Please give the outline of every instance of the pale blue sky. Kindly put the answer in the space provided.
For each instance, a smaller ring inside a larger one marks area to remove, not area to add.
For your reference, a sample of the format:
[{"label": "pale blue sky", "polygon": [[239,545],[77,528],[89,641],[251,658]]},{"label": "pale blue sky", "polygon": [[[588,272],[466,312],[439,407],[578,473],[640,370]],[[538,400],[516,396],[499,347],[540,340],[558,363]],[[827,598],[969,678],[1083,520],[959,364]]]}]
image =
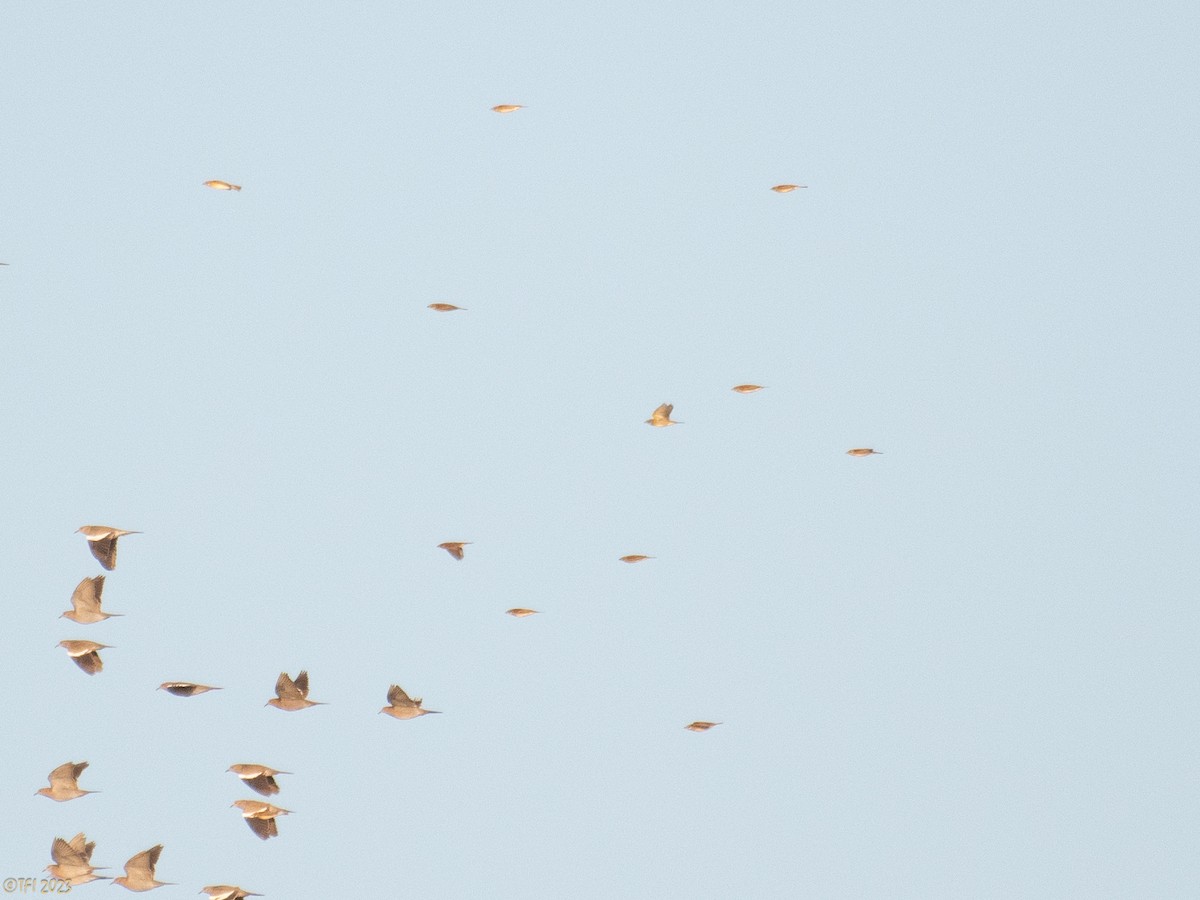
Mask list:
[{"label": "pale blue sky", "polygon": [[[270,897],[589,898],[1192,898],[1200,881],[1198,791],[1197,345],[1197,14],[1193,4],[655,4],[192,4],[10,3],[0,35],[0,366],[7,602],[0,670],[8,735],[0,748],[0,877],[40,874],[53,838],[85,831],[114,875],[133,853],[163,842],[158,897],[194,895],[206,883],[236,883]],[[104,601],[126,617],[83,627],[58,618],[80,578],[101,573],[74,529],[89,522],[128,528]],[[282,768],[280,838],[259,842],[229,804],[254,796],[224,769],[238,761]],[[291,715],[264,707],[279,672],[307,669],[320,707]],[[89,797],[59,805],[34,795],[53,766],[86,759]],[[404,723],[376,714],[394,681],[445,714]],[[53,645],[66,637],[115,644],[91,679]],[[196,680],[226,689],[186,701],[153,690],[163,680]],[[665,400],[685,425],[659,430],[641,423]],[[474,541],[461,563],[435,547],[443,540]],[[243,184],[242,193],[208,192],[207,178]],[[694,718],[725,723],[704,735],[682,729]],[[502,615],[512,605],[544,610],[524,621]],[[749,380],[769,389],[743,397],[728,388]]]}]

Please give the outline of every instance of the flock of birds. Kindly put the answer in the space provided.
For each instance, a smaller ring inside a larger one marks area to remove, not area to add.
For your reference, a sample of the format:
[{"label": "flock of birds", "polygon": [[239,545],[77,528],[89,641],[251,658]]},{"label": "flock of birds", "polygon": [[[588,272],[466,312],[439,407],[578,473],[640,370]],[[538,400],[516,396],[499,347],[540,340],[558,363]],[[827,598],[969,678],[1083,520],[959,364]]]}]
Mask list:
[{"label": "flock of birds", "polygon": [[[45,868],[50,875],[73,887],[109,877],[95,874],[101,868],[91,864],[95,843],[81,833],[68,840],[56,836],[51,847],[53,863]],[[102,610],[105,575],[82,579],[71,596],[71,608],[60,616],[81,625],[95,624],[120,615]],[[125,864],[125,875],[110,880],[132,891],[142,892],[173,883],[158,881],[154,873],[164,846],[160,844],[133,855]],[[282,671],[275,685],[275,696],[264,704],[290,713],[325,704],[309,699],[309,675],[303,670],[294,678]],[[140,532],[99,525],[85,525],[78,529],[96,560],[109,572],[116,567],[118,539]],[[49,785],[36,793],[62,803],[94,792],[79,788],[78,780],[89,765],[85,762],[64,762],[49,773]],[[290,811],[265,801],[248,799],[233,802],[251,831],[263,840],[278,836],[277,819]],[[228,768],[245,786],[266,798],[281,792],[275,776],[292,774],[256,763],[236,763]],[[424,708],[422,698],[412,698],[401,686],[392,684],[386,692],[387,704],[378,711],[402,721],[440,712]],[[104,670],[100,652],[111,646],[89,640],[71,639],[58,642],[74,662],[89,676]],[[193,682],[171,681],[162,683],[158,688],[178,697],[192,697],[222,688]],[[200,891],[214,900],[232,900],[261,895],[233,885],[208,885]],[[645,422],[655,428],[684,424],[671,418],[675,406],[666,402],[657,407]],[[436,545],[461,562],[469,541],[447,541]],[[202,183],[212,190],[241,192],[241,185],[215,179]],[[688,731],[705,732],[722,723],[699,720],[684,726]],[[732,391],[743,395],[762,391],[764,386],[750,383],[732,386]],[[430,303],[427,308],[439,312],[466,311],[461,307],[445,302]],[[515,103],[492,106],[493,113],[508,114],[526,108]],[[631,565],[655,558],[644,554],[627,554],[618,560]],[[538,610],[514,607],[506,612],[517,619],[537,614]],[[853,448],[845,452],[856,458],[880,453],[874,448]],[[807,186],[788,183],[769,188],[782,195]]]}]

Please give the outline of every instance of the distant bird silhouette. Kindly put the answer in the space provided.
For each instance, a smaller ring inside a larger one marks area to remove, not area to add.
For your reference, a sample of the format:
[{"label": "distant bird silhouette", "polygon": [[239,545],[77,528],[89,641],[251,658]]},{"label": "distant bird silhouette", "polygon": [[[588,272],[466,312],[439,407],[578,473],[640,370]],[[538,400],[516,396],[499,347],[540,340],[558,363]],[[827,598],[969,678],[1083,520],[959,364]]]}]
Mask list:
[{"label": "distant bird silhouette", "polygon": [[90,676],[103,670],[103,664],[98,651],[102,649],[107,649],[111,646],[84,640],[63,640],[57,644],[65,649],[76,664]]},{"label": "distant bird silhouette", "polygon": [[778,193],[787,193],[807,187],[807,185],[787,184],[780,184],[772,187],[771,190]]},{"label": "distant bird silhouette", "polygon": [[106,570],[114,570],[116,563],[117,540],[123,536],[141,532],[117,529],[108,526],[86,525],[79,528],[76,533],[84,534],[92,554]]},{"label": "distant bird silhouette", "polygon": [[62,802],[78,798],[97,791],[88,791],[79,789],[77,781],[82,772],[88,767],[89,763],[85,761],[80,763],[67,762],[57,767],[50,772],[48,778],[50,787],[39,789],[36,793],[56,801]]},{"label": "distant bird silhouette", "polygon": [[501,104],[491,108],[492,111],[503,114],[515,112],[515,111],[526,108],[526,106],[514,104]]},{"label": "distant bird silhouette", "polygon": [[742,384],[734,386],[731,390],[733,391],[744,394],[756,392],[764,389],[762,385],[748,384]]},{"label": "distant bird silhouette", "polygon": [[303,709],[316,705],[326,705],[321,702],[307,700],[309,688],[307,671],[301,671],[294,681],[285,673],[281,673],[275,687],[277,698],[270,699],[266,704],[286,711],[294,711]]},{"label": "distant bird silhouette", "polygon": [[464,558],[464,547],[473,542],[445,542],[438,544],[438,548],[446,550],[451,556],[460,561]]},{"label": "distant bird silhouette", "polygon": [[380,712],[402,720],[411,719],[425,715],[440,712],[421,708],[422,699],[418,698],[414,699],[409,697],[403,689],[397,685],[393,685],[388,689],[387,698],[389,705],[382,708]]},{"label": "distant bird silhouette", "polygon": [[852,456],[861,457],[874,454],[879,454],[882,452],[867,448],[856,448],[847,451],[847,454]]},{"label": "distant bird silhouette", "polygon": [[684,727],[688,730],[695,732],[704,732],[722,723],[720,723],[701,721],[696,721]]},{"label": "distant bird silhouette", "polygon": [[106,576],[100,575],[92,578],[84,578],[75,589],[71,598],[72,610],[62,613],[60,617],[65,617],[79,624],[91,624],[99,622],[111,617],[118,617],[122,614],[105,613],[101,608],[101,598]]},{"label": "distant bird silhouette", "polygon": [[620,561],[631,564],[650,559],[655,559],[655,557],[638,554],[631,554],[619,558]]},{"label": "distant bird silhouette", "polygon": [[95,842],[88,842],[84,834],[80,833],[69,841],[57,836],[52,844],[51,855],[55,863],[44,868],[51,876],[66,882],[72,886],[77,886],[97,880],[107,880],[107,876],[100,876],[93,874],[99,867],[92,866],[90,861],[95,847]]},{"label": "distant bird silhouette", "polygon": [[235,774],[249,787],[261,795],[270,796],[280,793],[280,789],[274,777],[279,774],[292,774],[292,773],[256,764],[236,764],[226,770]]},{"label": "distant bird silhouette", "polygon": [[164,690],[175,696],[184,697],[189,697],[215,690],[221,690],[223,688],[185,682],[165,682],[159,686],[158,690]]},{"label": "distant bird silhouette", "polygon": [[215,190],[226,191],[241,191],[243,187],[220,180],[210,180],[203,183],[202,185]]},{"label": "distant bird silhouette", "polygon": [[434,310],[443,312],[454,311],[468,311],[463,308],[448,303],[439,302],[429,304],[427,308]]},{"label": "distant bird silhouette", "polygon": [[240,809],[243,817],[251,831],[263,840],[278,836],[276,817],[287,814],[291,811],[261,801],[251,800],[239,800],[230,805]]},{"label": "distant bird silhouette", "polygon": [[514,617],[521,618],[536,614],[540,611],[526,608],[514,608],[506,611],[507,614]]},{"label": "distant bird silhouette", "polygon": [[208,894],[211,900],[239,900],[251,896],[264,896],[261,894],[247,891],[242,888],[237,886],[221,885],[212,885],[202,888],[201,893]]},{"label": "distant bird silhouette", "polygon": [[665,403],[657,407],[652,414],[650,419],[644,421],[649,424],[655,427],[666,427],[670,425],[683,423],[672,420],[670,418],[674,408],[672,404]]},{"label": "distant bird silhouette", "polygon": [[125,866],[126,875],[113,879],[113,884],[118,884],[133,892],[142,892],[174,883],[160,882],[155,879],[155,868],[163,848],[161,844],[140,853],[129,859]]}]

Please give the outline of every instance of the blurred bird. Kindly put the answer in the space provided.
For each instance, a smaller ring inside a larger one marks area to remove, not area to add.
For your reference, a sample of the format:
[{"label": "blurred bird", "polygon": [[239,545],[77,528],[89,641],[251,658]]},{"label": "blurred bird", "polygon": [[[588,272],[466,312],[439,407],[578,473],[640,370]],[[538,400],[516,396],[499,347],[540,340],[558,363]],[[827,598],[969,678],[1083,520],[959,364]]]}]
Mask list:
[{"label": "blurred bird", "polygon": [[264,796],[270,796],[279,793],[280,789],[274,777],[279,774],[292,774],[292,773],[256,764],[235,764],[226,771],[234,773],[249,787]]},{"label": "blurred bird", "polygon": [[88,842],[84,834],[80,833],[69,841],[57,836],[52,844],[51,853],[54,863],[44,868],[52,876],[75,887],[96,880],[107,880],[107,876],[99,876],[94,874],[97,869],[107,867],[93,867],[90,862],[95,846],[95,842]]},{"label": "blurred bird", "polygon": [[246,897],[253,896],[264,896],[261,894],[247,891],[242,888],[237,886],[221,885],[211,885],[202,888],[201,893],[208,894],[211,900],[241,900]]},{"label": "blurred bird", "polygon": [[123,614],[106,613],[101,610],[101,597],[105,581],[105,576],[102,575],[83,579],[74,591],[71,598],[72,610],[62,613],[60,617],[65,617],[79,624],[91,624],[99,622],[111,617],[118,617]]},{"label": "blurred bird", "polygon": [[309,692],[308,675],[307,671],[301,671],[294,681],[285,673],[281,673],[275,687],[277,698],[270,699],[266,704],[287,711],[294,711],[307,708],[316,705],[327,705],[321,702],[307,700],[307,696]]},{"label": "blurred bird", "polygon": [[75,532],[83,534],[87,540],[92,554],[106,570],[114,570],[116,563],[117,540],[125,535],[142,533],[118,529],[107,526],[84,525]]},{"label": "blurred bird", "polygon": [[214,690],[221,690],[223,688],[185,682],[165,682],[159,686],[158,690],[165,690],[172,695],[182,697],[188,697]]},{"label": "blurred bird", "polygon": [[650,559],[656,558],[654,557],[638,554],[631,554],[619,558],[619,561],[631,564]]},{"label": "blurred bird", "polygon": [[467,311],[463,308],[448,303],[438,302],[429,304],[427,308],[438,311],[446,312],[447,311]]},{"label": "blurred bird", "polygon": [[867,448],[856,448],[847,451],[848,455],[859,457],[875,454],[879,454],[882,452]]},{"label": "blurred bird", "polygon": [[506,611],[508,615],[519,618],[530,616],[539,613],[535,610],[526,608],[514,608]]},{"label": "blurred bird", "polygon": [[39,789],[36,793],[56,801],[61,802],[78,798],[97,791],[80,790],[77,783],[80,774],[88,767],[89,763],[85,761],[80,763],[67,762],[57,767],[50,772],[48,778],[50,787]]},{"label": "blurred bird", "polygon": [[279,808],[271,804],[253,800],[239,800],[230,805],[239,808],[249,828],[264,841],[278,834],[276,820],[278,816],[290,814],[289,810]]},{"label": "blurred bird", "polygon": [[464,557],[464,547],[473,542],[445,542],[438,545],[438,548],[446,550],[453,558],[461,561]]},{"label": "blurred bird", "polygon": [[772,191],[779,193],[788,193],[797,189],[806,188],[808,185],[786,184],[779,184],[771,188]]},{"label": "blurred bird", "polygon": [[515,111],[526,108],[526,106],[514,104],[501,104],[491,108],[492,111],[503,114],[515,112]]},{"label": "blurred bird", "polygon": [[674,408],[672,404],[664,403],[655,409],[650,419],[644,421],[655,427],[666,427],[670,425],[683,423],[672,420],[670,418]]},{"label": "blurred bird", "polygon": [[109,649],[111,645],[106,645],[84,640],[63,640],[57,645],[64,648],[79,667],[89,675],[93,675],[103,669],[103,664],[98,652],[102,649]]},{"label": "blurred bird", "polygon": [[155,868],[163,848],[161,844],[140,853],[129,859],[125,866],[126,875],[113,879],[113,884],[118,884],[133,892],[142,892],[173,883],[160,882],[155,879]]},{"label": "blurred bird", "polygon": [[210,180],[203,183],[203,185],[215,190],[228,191],[242,191],[241,185],[236,185],[220,180]]},{"label": "blurred bird", "polygon": [[388,689],[387,698],[390,705],[382,708],[380,712],[402,720],[411,719],[427,714],[434,714],[440,712],[421,708],[422,699],[418,698],[414,699],[409,697],[403,689],[397,685],[393,685]]},{"label": "blurred bird", "polygon": [[684,727],[688,730],[695,732],[704,732],[722,723],[720,723],[701,721],[696,721]]},{"label": "blurred bird", "polygon": [[742,384],[734,386],[731,390],[733,391],[744,394],[756,392],[762,390],[764,386],[751,384]]}]

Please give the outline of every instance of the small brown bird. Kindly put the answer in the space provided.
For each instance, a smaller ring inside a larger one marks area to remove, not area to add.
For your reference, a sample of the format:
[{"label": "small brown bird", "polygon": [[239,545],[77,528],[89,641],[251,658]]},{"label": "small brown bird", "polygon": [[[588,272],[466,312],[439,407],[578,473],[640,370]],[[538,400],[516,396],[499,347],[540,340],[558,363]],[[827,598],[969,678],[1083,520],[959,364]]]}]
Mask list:
[{"label": "small brown bird", "polygon": [[215,690],[222,690],[223,688],[192,683],[184,682],[165,682],[159,686],[158,690],[165,690],[172,695],[182,697],[189,697]]},{"label": "small brown bird", "polygon": [[438,548],[445,550],[454,558],[461,561],[464,557],[464,547],[473,542],[445,542],[438,545]]},{"label": "small brown bird", "polygon": [[704,732],[722,723],[720,723],[701,721],[696,721],[684,727],[688,730],[695,732]]},{"label": "small brown bird", "polygon": [[847,451],[847,454],[857,457],[861,457],[874,454],[881,454],[881,452],[868,448],[856,448]]},{"label": "small brown bird", "polygon": [[439,302],[429,304],[427,308],[434,310],[443,312],[454,311],[466,311],[466,309],[448,303]]},{"label": "small brown bird", "polygon": [[631,564],[643,561],[649,559],[655,559],[655,557],[638,554],[631,554],[619,558],[620,561]]},{"label": "small brown bird", "polygon": [[102,671],[103,664],[98,651],[102,649],[109,649],[111,645],[106,645],[85,640],[63,640],[57,645],[64,648],[79,667],[89,675]]},{"label": "small brown bird", "polygon": [[290,814],[289,810],[282,809],[271,804],[253,800],[239,800],[230,805],[239,808],[248,826],[262,841],[278,835],[276,820],[278,816]]},{"label": "small brown bird", "polygon": [[387,698],[390,705],[382,708],[380,712],[402,720],[410,719],[429,714],[435,714],[440,711],[429,710],[421,708],[422,699],[418,698],[414,699],[409,697],[403,689],[397,685],[393,685],[388,689]]},{"label": "small brown bird", "polygon": [[80,763],[67,762],[57,767],[50,772],[48,778],[50,787],[39,789],[36,793],[56,801],[62,802],[78,798],[97,791],[80,790],[77,781],[81,773],[88,767],[89,763],[85,761]]},{"label": "small brown bird", "polygon": [[72,610],[62,613],[60,617],[65,617],[79,624],[91,624],[99,622],[111,617],[118,617],[122,615],[103,612],[101,608],[101,597],[105,581],[105,576],[101,575],[90,578],[85,578],[75,589],[71,598]]},{"label": "small brown bird", "polygon": [[95,842],[88,842],[84,834],[80,833],[69,841],[56,837],[52,845],[51,855],[55,863],[44,868],[53,877],[66,882],[72,886],[77,886],[97,880],[107,880],[107,876],[99,876],[94,874],[98,867],[92,866],[90,862],[95,846]]},{"label": "small brown bird", "polygon": [[652,414],[650,419],[644,421],[649,424],[655,427],[666,427],[670,425],[683,423],[672,420],[670,418],[674,408],[672,404],[665,403],[657,407]]},{"label": "small brown bird", "polygon": [[522,105],[512,104],[501,104],[491,108],[491,110],[497,113],[504,114],[511,113],[527,107]]},{"label": "small brown bird", "polygon": [[155,868],[163,848],[161,844],[140,853],[129,859],[125,866],[126,875],[113,879],[113,884],[118,884],[133,892],[142,892],[173,883],[160,882],[155,879]]},{"label": "small brown bird", "polygon": [[274,777],[279,774],[292,774],[292,773],[256,764],[235,764],[226,771],[234,773],[249,787],[265,797],[280,793],[280,789]]},{"label": "small brown bird", "polygon": [[807,185],[787,184],[780,184],[772,187],[771,190],[778,193],[789,193],[797,189],[807,188]]},{"label": "small brown bird", "polygon": [[321,702],[307,700],[307,696],[309,692],[308,675],[307,671],[301,671],[294,681],[285,673],[280,673],[275,687],[277,698],[270,699],[266,704],[287,711],[294,711],[303,709],[316,705],[327,705]]},{"label": "small brown bird", "polygon": [[117,529],[108,526],[86,525],[79,528],[76,533],[82,533],[87,540],[92,554],[106,570],[114,570],[116,563],[117,541],[120,537],[131,534],[137,534],[142,532]]},{"label": "small brown bird", "polygon": [[742,384],[734,386],[731,390],[743,394],[753,393],[764,389],[762,385],[748,384]]},{"label": "small brown bird", "polygon": [[227,885],[212,885],[202,888],[201,893],[208,894],[211,900],[241,900],[246,897],[253,896],[264,896],[261,894],[247,891],[240,887]]},{"label": "small brown bird", "polygon": [[227,191],[242,191],[241,185],[236,185],[220,180],[210,180],[203,183],[203,185],[214,190]]},{"label": "small brown bird", "polygon": [[536,614],[540,611],[526,608],[514,608],[506,611],[507,614],[514,617],[521,618]]}]

